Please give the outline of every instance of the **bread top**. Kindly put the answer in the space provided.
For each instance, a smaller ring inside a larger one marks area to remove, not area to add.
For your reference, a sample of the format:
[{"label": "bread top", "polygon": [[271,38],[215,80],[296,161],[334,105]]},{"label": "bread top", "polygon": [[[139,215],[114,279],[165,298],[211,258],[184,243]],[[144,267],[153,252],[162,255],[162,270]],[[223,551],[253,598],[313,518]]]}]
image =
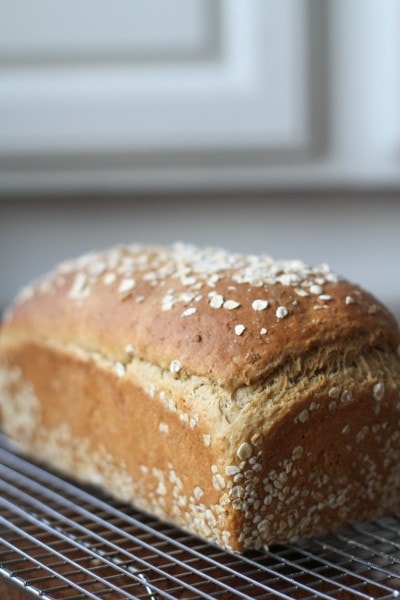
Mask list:
[{"label": "bread top", "polygon": [[120,246],[103,252],[92,253],[60,265],[56,271],[23,290],[5,317],[2,329],[2,346],[28,339],[70,345],[103,355],[124,367],[133,355],[168,370],[178,377],[200,375],[230,390],[258,381],[291,358],[299,356],[323,345],[342,345],[345,353],[347,347],[363,348],[383,345],[398,353],[400,338],[398,326],[393,316],[371,295],[333,273],[326,264],[313,268],[300,261],[276,261],[269,257],[237,254],[214,248],[200,249],[194,246],[178,243],[169,247]]}]

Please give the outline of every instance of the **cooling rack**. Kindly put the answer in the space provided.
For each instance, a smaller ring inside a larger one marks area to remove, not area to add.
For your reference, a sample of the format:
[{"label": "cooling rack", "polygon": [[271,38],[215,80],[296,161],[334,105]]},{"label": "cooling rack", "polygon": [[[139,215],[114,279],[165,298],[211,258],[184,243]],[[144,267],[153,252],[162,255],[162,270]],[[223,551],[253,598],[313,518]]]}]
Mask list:
[{"label": "cooling rack", "polygon": [[340,600],[377,598],[381,599],[396,598],[400,593],[400,515],[307,541],[273,548],[265,552],[250,553],[243,556],[223,551],[177,529],[103,496],[96,490],[79,486],[19,456],[4,436],[0,436],[0,597],[59,599],[77,600],[83,598],[152,600],[217,598],[221,600],[280,598],[290,599],[333,598]]}]

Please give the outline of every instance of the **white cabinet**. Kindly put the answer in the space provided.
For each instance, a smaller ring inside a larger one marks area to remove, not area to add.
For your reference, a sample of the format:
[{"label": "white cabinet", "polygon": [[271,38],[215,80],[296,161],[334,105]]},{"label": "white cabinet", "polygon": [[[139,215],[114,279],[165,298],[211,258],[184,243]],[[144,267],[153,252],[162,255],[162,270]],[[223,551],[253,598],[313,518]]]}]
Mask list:
[{"label": "white cabinet", "polygon": [[173,0],[35,0],[15,0],[2,6],[0,24],[0,189],[4,192],[75,191],[88,190],[125,191],[180,189],[240,189],[342,185],[397,186],[400,182],[399,156],[400,140],[400,34],[400,3],[395,0]]}]

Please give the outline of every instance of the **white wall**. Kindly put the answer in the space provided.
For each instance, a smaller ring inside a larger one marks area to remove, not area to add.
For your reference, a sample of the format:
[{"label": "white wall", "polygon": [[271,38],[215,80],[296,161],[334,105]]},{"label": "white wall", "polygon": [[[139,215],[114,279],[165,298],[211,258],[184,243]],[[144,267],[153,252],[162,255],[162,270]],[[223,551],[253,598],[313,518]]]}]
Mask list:
[{"label": "white wall", "polygon": [[116,0],[111,3],[106,0],[15,0],[4,4],[0,22],[0,193],[17,193],[101,191],[257,189],[328,187],[400,188],[400,3],[396,0],[182,0]]}]

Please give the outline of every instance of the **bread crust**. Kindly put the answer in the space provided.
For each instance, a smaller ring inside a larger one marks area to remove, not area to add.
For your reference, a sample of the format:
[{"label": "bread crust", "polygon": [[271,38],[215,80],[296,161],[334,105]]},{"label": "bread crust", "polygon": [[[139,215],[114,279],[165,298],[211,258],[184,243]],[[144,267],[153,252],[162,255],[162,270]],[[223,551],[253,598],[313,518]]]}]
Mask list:
[{"label": "bread crust", "polygon": [[[285,362],[288,356],[299,355],[322,344],[364,337],[366,346],[387,342],[395,351],[400,343],[397,322],[380,303],[359,287],[340,279],[325,266],[313,269],[297,261],[275,262],[268,258],[247,257],[209,250],[202,251],[177,245],[171,248],[118,248],[107,252],[90,255],[63,265],[54,273],[27,290],[13,309],[11,336],[37,335],[102,353],[116,361],[127,362],[126,347],[132,343],[137,356],[166,369],[178,358],[185,373],[206,376],[226,388],[232,389],[254,382]],[[269,306],[263,310],[253,310],[252,303],[258,299],[266,300]],[[221,297],[224,302],[220,308],[213,308],[210,293]],[[287,310],[287,316],[278,319],[276,312],[281,306]],[[242,335],[235,335],[235,326],[242,324],[246,328]],[[230,301],[237,303],[237,308],[228,309],[223,306]],[[183,316],[188,309],[196,309],[193,314]],[[8,328],[6,323],[3,335],[7,336]],[[268,334],[259,334],[264,327]]]},{"label": "bread crust", "polygon": [[399,332],[395,320],[379,302],[355,285],[335,277],[326,266],[314,270],[297,261],[278,263],[266,258],[245,257],[214,250],[200,250],[179,245],[171,248],[118,248],[67,263],[23,293],[10,310],[2,326],[0,342],[0,404],[4,430],[34,456],[82,480],[97,483],[116,496],[222,546],[237,551],[292,539],[394,511],[400,507],[400,387]]}]

